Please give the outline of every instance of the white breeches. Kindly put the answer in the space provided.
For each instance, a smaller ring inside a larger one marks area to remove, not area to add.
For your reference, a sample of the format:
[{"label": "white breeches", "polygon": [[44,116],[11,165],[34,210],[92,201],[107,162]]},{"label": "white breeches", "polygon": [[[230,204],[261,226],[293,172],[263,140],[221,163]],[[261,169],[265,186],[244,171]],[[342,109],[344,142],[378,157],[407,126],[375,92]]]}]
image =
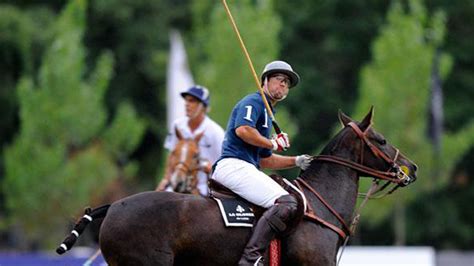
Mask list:
[{"label": "white breeches", "polygon": [[253,165],[245,161],[234,158],[223,158],[216,166],[212,178],[214,179],[248,201],[261,207],[268,208],[274,205],[276,199],[289,193],[271,178],[259,170]]}]

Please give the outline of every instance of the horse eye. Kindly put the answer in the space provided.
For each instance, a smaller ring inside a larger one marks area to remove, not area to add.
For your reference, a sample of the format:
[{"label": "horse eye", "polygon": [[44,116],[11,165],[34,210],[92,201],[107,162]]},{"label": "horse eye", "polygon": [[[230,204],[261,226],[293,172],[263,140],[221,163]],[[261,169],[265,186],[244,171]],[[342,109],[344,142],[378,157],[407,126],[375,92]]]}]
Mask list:
[{"label": "horse eye", "polygon": [[387,143],[385,139],[383,139],[378,142],[382,145],[386,145],[386,143]]}]

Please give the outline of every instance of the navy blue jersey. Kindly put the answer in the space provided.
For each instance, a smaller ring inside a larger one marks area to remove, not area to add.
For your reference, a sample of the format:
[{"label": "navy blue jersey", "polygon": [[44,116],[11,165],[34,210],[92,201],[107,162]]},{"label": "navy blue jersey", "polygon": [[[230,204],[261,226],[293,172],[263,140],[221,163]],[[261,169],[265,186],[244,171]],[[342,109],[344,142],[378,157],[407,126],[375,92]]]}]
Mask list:
[{"label": "navy blue jersey", "polygon": [[245,97],[236,104],[232,111],[230,118],[228,122],[224,140],[223,142],[221,158],[237,158],[248,162],[259,168],[260,157],[268,157],[272,155],[272,150],[254,146],[245,142],[236,135],[235,130],[240,126],[246,125],[255,128],[263,136],[269,138],[272,130],[272,122],[271,118],[268,114],[260,94],[256,92]]}]

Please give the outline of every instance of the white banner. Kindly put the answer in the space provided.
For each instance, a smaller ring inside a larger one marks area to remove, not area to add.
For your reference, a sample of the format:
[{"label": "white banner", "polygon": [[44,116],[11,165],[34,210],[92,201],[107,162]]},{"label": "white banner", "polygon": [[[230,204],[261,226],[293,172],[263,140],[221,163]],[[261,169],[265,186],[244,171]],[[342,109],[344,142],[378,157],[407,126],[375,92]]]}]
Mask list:
[{"label": "white banner", "polygon": [[179,31],[173,30],[170,33],[170,48],[167,75],[167,122],[168,130],[170,132],[173,121],[178,118],[186,116],[185,115],[184,101],[180,95],[181,92],[185,91],[192,86],[194,82],[188,66],[186,51]]},{"label": "white banner", "polygon": [[365,246],[349,246],[343,251],[342,258],[338,266],[408,266],[436,266],[436,257],[435,250],[431,247],[401,247],[393,246],[385,247],[371,246],[373,247]]}]

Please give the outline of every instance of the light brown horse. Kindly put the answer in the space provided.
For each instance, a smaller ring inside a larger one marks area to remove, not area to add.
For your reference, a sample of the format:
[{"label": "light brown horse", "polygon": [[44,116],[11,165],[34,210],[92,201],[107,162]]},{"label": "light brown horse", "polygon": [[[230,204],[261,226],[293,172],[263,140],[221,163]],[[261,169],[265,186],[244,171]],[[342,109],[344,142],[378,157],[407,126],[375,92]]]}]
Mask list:
[{"label": "light brown horse", "polygon": [[[236,265],[251,233],[250,228],[226,228],[215,201],[209,198],[186,194],[163,192],[143,192],[115,202],[111,205],[100,207],[88,212],[74,228],[75,233],[70,234],[56,250],[60,255],[71,248],[90,220],[104,217],[100,232],[100,247],[108,265]],[[353,218],[358,191],[359,178],[365,176],[388,181],[399,187],[407,186],[416,179],[417,166],[394,147],[388,143],[386,139],[372,128],[372,118],[373,114],[372,109],[360,123],[340,113],[340,119],[344,127],[314,159],[308,169],[300,173],[297,184],[306,196],[308,209],[313,210],[296,227],[292,233],[282,238],[282,265],[299,265],[332,266],[336,265],[336,254],[349,230],[347,228]]]},{"label": "light brown horse", "polygon": [[197,188],[197,175],[200,169],[200,163],[199,142],[205,132],[200,133],[193,138],[184,138],[181,132],[175,127],[175,132],[178,139],[175,149],[171,153],[166,164],[167,172],[172,171],[170,175],[169,185],[175,192],[195,194],[199,196],[199,192]]}]

